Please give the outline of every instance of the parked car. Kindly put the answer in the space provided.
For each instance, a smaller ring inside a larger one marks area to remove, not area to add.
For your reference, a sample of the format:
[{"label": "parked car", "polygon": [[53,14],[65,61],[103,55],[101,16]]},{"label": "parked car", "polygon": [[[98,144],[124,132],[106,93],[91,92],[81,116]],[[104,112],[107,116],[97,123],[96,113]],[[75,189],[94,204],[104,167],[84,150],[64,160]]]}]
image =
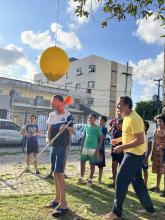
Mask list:
[{"label": "parked car", "polygon": [[1,147],[3,144],[3,146],[8,145],[21,145],[23,140],[23,136],[20,133],[21,128],[16,124],[8,120],[4,119],[0,119],[0,143]]},{"label": "parked car", "polygon": [[[71,139],[70,143],[72,144],[76,144],[81,145],[81,143],[83,136],[85,125],[86,124],[74,124],[75,132],[75,134],[71,135]],[[109,133],[106,135],[105,142],[105,146],[110,146],[111,137]]]},{"label": "parked car", "polygon": [[70,143],[72,144],[76,144],[81,145],[81,143],[83,136],[83,132],[85,125],[86,124],[74,124],[75,132],[75,134],[72,134],[71,137]]}]

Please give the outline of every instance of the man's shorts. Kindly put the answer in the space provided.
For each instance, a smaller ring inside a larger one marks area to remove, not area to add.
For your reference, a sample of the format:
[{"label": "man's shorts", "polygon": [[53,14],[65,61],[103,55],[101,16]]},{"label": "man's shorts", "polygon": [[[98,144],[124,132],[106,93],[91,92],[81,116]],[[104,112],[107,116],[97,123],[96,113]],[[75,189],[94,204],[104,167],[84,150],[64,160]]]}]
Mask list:
[{"label": "man's shorts", "polygon": [[56,146],[54,147],[53,148],[51,154],[51,171],[55,173],[64,173],[65,164],[66,158],[66,148],[68,147],[64,146]]},{"label": "man's shorts", "polygon": [[124,155],[123,151],[122,153],[113,153],[112,151],[111,155],[112,157],[112,161],[117,161],[120,165],[123,159]]},{"label": "man's shorts", "polygon": [[94,164],[95,166],[95,164],[100,162],[100,158],[98,153],[98,156],[94,156],[94,154],[96,150],[96,149],[87,148],[83,148],[82,152],[81,153],[80,158],[81,162],[84,162],[89,161],[90,164]]},{"label": "man's shorts", "polygon": [[97,168],[101,168],[105,167],[105,151],[100,151],[99,153],[100,161],[95,164],[97,166],[99,167]]}]

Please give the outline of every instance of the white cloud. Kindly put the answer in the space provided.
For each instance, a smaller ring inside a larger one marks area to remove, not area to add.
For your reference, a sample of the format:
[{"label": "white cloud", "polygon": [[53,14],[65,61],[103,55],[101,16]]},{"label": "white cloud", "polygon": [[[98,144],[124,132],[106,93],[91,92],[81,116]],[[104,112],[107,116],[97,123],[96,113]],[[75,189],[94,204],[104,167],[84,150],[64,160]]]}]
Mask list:
[{"label": "white cloud", "polygon": [[[55,45],[55,41],[53,41],[49,31],[42,32],[36,33],[31,30],[29,30],[21,33],[21,39],[23,43],[28,45],[33,49],[42,50],[54,45]],[[56,37],[56,30],[57,32],[57,46],[59,46],[65,49],[73,49],[80,50],[82,46],[78,37],[74,31],[69,31],[67,32],[63,30],[63,26],[59,24],[55,23],[52,23],[50,27],[51,31],[51,32],[55,33],[55,39]]]},{"label": "white cloud", "polygon": [[28,45],[33,49],[37,49],[39,50],[44,49],[48,47],[53,46],[54,44],[53,40],[51,39],[50,32],[48,30],[44,32],[41,32],[35,33],[31,30],[27,30],[29,31],[23,31],[21,34],[21,39],[23,43]]},{"label": "white cloud", "polygon": [[31,62],[27,59],[25,54],[24,53],[22,48],[20,48],[13,44],[10,44],[5,47],[1,47],[0,50],[0,70],[3,74],[7,75],[10,74],[14,76],[14,75],[18,75],[18,73],[17,71],[21,72],[22,71],[22,67],[24,68],[26,72],[24,75],[24,77],[29,79],[29,80],[34,78],[35,70],[35,68]]},{"label": "white cloud", "polygon": [[[79,3],[77,2],[73,2],[75,1],[71,0],[68,2],[69,6],[67,10],[67,11],[71,16],[72,21],[76,23],[76,25],[80,26],[81,25],[90,21],[89,20],[90,15],[87,19],[85,16],[81,17],[80,16],[76,16],[75,12],[76,8]],[[101,3],[102,2],[98,2],[98,0],[86,0],[86,3],[84,7],[84,11],[85,9],[86,11],[94,13],[99,7]]]},{"label": "white cloud", "polygon": [[147,19],[143,18],[144,19],[138,19],[136,23],[138,27],[135,33],[132,34],[136,36],[139,38],[139,39],[144,41],[149,44],[163,44],[163,38],[159,37],[164,34],[165,34],[165,30],[163,26],[161,26],[161,21],[159,20],[154,20],[155,16],[155,14],[154,14]]},{"label": "white cloud", "polygon": [[57,31],[57,40],[59,43],[61,48],[62,46],[65,49],[75,49],[80,50],[82,46],[78,37],[75,33],[76,32],[71,31],[67,32],[63,30],[63,26],[59,24],[55,23],[52,23],[50,29],[51,27],[51,31],[55,33],[56,36],[56,29]]},{"label": "white cloud", "polygon": [[18,65],[23,67],[23,69],[24,67],[26,71],[26,75],[25,78],[30,79],[34,80],[32,79],[34,79],[34,75],[36,71],[36,69],[32,63],[27,59],[25,58],[23,58],[17,61],[17,63]]},{"label": "white cloud", "polygon": [[0,66],[4,67],[9,66],[15,64],[16,61],[24,57],[24,54],[22,49],[15,46],[16,45],[10,44],[5,47],[1,47],[0,50]]},{"label": "white cloud", "polygon": [[133,80],[144,88],[142,92],[140,93],[142,94],[140,97],[141,100],[146,100],[151,99],[153,95],[153,90],[154,92],[156,88],[155,83],[153,80],[154,78],[158,78],[163,76],[163,62],[164,54],[163,52],[159,54],[158,54],[155,59],[148,58],[146,59],[141,60],[137,63],[130,62],[130,64],[133,68]]}]

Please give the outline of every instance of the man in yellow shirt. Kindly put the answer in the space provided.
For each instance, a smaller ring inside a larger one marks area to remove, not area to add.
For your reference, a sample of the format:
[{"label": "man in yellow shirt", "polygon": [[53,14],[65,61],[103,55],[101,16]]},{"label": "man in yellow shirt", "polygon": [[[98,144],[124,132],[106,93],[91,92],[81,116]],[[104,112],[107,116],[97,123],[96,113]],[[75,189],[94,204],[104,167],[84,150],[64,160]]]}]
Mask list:
[{"label": "man in yellow shirt", "polygon": [[142,119],[136,112],[132,110],[133,104],[131,98],[127,96],[124,96],[119,99],[117,106],[124,118],[122,130],[122,145],[115,147],[113,151],[115,153],[119,153],[123,151],[126,153],[123,159],[118,173],[116,178],[116,182],[115,186],[116,192],[115,198],[112,210],[112,212],[110,212],[105,215],[105,219],[113,220],[118,218],[122,216],[122,206],[128,190],[129,184],[132,183],[133,187],[138,198],[140,202],[144,209],[140,211],[141,214],[154,215],[155,211],[147,190],[141,175],[142,163],[144,159],[145,155],[146,147],[145,138],[144,123]]}]

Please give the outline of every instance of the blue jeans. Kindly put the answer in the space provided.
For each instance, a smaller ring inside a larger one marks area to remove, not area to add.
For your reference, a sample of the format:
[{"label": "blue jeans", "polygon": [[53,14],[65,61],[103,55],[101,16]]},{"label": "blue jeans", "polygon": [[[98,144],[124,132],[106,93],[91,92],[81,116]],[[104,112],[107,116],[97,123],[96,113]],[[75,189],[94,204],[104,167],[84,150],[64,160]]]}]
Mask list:
[{"label": "blue jeans", "polygon": [[115,185],[116,193],[112,211],[115,214],[119,217],[123,216],[122,215],[122,206],[128,190],[129,184],[132,183],[135,192],[143,208],[149,212],[155,212],[155,211],[146,187],[142,178],[141,169],[142,171],[142,163],[144,159],[144,155],[141,156],[130,153],[126,153],[123,159],[118,173],[116,179],[116,187]]}]

